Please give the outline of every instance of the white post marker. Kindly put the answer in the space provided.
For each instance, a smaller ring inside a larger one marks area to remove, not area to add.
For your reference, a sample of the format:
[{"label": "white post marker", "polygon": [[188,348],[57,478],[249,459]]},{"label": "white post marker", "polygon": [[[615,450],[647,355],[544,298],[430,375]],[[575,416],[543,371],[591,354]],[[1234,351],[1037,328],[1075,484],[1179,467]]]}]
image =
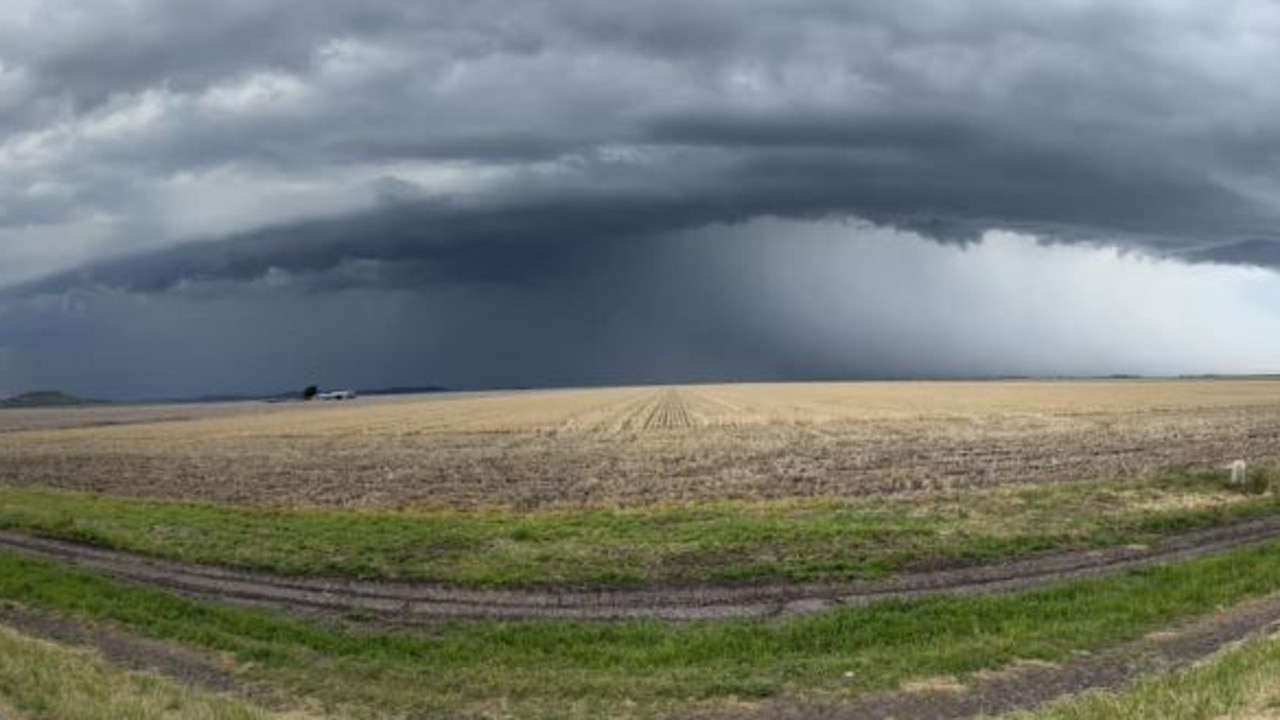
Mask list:
[{"label": "white post marker", "polygon": [[1241,459],[1237,459],[1228,466],[1231,472],[1231,485],[1245,485],[1247,478],[1247,465],[1245,460]]}]

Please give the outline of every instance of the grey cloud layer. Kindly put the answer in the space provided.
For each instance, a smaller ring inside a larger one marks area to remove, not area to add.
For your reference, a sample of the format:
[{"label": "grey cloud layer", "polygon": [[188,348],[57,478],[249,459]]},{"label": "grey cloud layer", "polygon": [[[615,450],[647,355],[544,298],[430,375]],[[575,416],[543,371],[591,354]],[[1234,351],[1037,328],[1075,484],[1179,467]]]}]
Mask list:
[{"label": "grey cloud layer", "polygon": [[[604,331],[611,305],[629,322],[629,339],[611,357],[620,377],[663,366],[669,378],[693,372],[766,375],[794,360],[772,355],[764,365],[735,365],[704,339],[696,362],[680,347],[695,330],[656,330],[661,318],[612,292],[614,287],[663,287],[654,258],[697,257],[678,240],[703,227],[730,238],[762,217],[826,223],[865,219],[945,240],[972,241],[991,228],[1016,229],[1047,240],[1111,244],[1198,262],[1280,267],[1280,85],[1270,78],[1280,61],[1280,7],[1268,0],[1188,1],[869,0],[865,2],[528,0],[338,1],[11,0],[0,11],[0,288],[0,361],[35,369],[66,348],[113,345],[107,335],[63,316],[81,292],[115,324],[179,328],[202,317],[231,339],[236,311],[283,319],[311,302],[340,317],[384,313],[410,326],[423,297],[450,298],[456,316],[481,318],[509,333],[578,317],[575,343]],[[722,348],[772,347],[788,322],[760,334],[725,301],[701,298],[699,333],[715,325]],[[538,377],[570,379],[591,366],[557,354]],[[879,372],[908,356],[887,350],[883,361],[829,367]],[[771,275],[761,294],[795,299],[785,282]],[[484,341],[450,335],[452,344],[479,353]],[[617,360],[649,341],[644,363]],[[428,350],[410,348],[398,356],[407,368]],[[270,345],[271,331],[234,343]],[[730,258],[740,247],[727,241],[715,251]],[[505,306],[521,323],[495,322]],[[565,309],[597,305],[599,316]]]},{"label": "grey cloud layer", "polygon": [[[1265,69],[1280,66],[1280,10],[1265,0],[1237,0],[1224,6],[1165,2],[900,2],[828,3],[736,2],[618,4],[593,2],[328,2],[168,2],[36,3],[6,11],[0,22],[0,61],[11,86],[4,102],[0,218],[6,244],[23,242],[22,228],[99,216],[111,254],[203,233],[159,218],[169,186],[233,167],[241,182],[268,195],[281,187],[346,183],[448,164],[461,176],[497,175],[466,192],[484,196],[489,214],[555,187],[561,208],[573,206],[575,190],[596,195],[612,189],[617,210],[643,226],[677,199],[697,219],[846,214],[970,237],[988,226],[1014,226],[1179,249],[1237,243],[1230,260],[1272,262],[1280,187],[1280,94]],[[232,230],[281,221],[268,209],[229,224]],[[290,217],[324,212],[329,199],[320,191]]]}]

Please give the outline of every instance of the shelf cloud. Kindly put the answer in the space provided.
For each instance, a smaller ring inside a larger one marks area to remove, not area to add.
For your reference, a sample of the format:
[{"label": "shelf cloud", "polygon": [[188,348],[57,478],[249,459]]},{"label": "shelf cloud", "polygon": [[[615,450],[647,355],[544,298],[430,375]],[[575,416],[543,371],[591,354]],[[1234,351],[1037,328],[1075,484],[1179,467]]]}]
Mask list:
[{"label": "shelf cloud", "polygon": [[[371,383],[436,382],[460,386],[805,377],[1275,370],[1269,332],[1280,318],[1274,287],[1280,257],[1280,89],[1264,71],[1280,64],[1280,8],[1265,0],[1204,4],[1147,0],[947,3],[937,0],[850,3],[713,0],[704,3],[492,2],[164,2],[17,0],[0,9],[0,392],[46,383],[111,396],[268,389],[303,375]],[[1025,274],[1060,280],[1050,304]],[[1028,333],[976,331],[981,324],[1026,325]],[[1095,311],[1100,296],[1142,316]],[[362,345],[329,340],[333,334],[358,335]],[[58,357],[96,358],[90,370]],[[802,274],[823,276],[820,293]]]}]

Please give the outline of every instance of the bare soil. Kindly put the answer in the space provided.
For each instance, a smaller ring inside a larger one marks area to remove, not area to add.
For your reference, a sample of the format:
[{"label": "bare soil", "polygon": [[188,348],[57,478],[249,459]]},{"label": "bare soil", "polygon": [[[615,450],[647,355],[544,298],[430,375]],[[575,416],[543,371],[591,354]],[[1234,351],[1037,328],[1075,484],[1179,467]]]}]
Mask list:
[{"label": "bare soil", "polygon": [[177,680],[186,685],[216,692],[235,691],[237,683],[224,662],[213,656],[182,646],[139,637],[123,631],[9,603],[0,603],[0,623],[30,635],[60,643],[96,648],[110,662],[135,670],[152,671]]}]

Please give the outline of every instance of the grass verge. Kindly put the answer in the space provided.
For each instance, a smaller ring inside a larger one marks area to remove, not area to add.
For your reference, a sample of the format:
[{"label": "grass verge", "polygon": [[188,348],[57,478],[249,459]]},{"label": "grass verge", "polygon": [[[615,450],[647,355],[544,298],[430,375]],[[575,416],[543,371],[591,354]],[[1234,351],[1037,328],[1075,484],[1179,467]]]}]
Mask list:
[{"label": "grass verge", "polygon": [[[0,710],[4,716],[29,720],[99,720],[103,718],[127,718],[131,720],[262,720],[282,718],[230,696],[193,691],[165,678],[150,674],[131,672],[113,666],[91,651],[70,648],[28,637],[0,625]],[[292,720],[302,720],[303,715],[288,715]]]},{"label": "grass verge", "polygon": [[877,577],[907,569],[987,562],[1049,550],[1144,542],[1165,533],[1219,524],[1278,511],[1273,498],[1226,487],[1223,473],[1168,472],[1148,479],[1005,488],[853,502],[813,501],[523,513],[512,511],[351,512],[271,509],[162,501],[125,500],[71,493],[0,488],[0,528],[77,541],[164,558],[258,570],[287,575],[327,575],[424,580],[486,587],[569,586],[593,587],[706,582],[813,581]]},{"label": "grass verge", "polygon": [[1143,680],[1127,691],[1092,693],[1055,703],[1040,711],[1006,716],[1006,720],[1211,720],[1225,717],[1280,718],[1280,640],[1273,636],[1223,651],[1208,661],[1186,669]]},{"label": "grass verge", "polygon": [[233,654],[247,679],[286,689],[290,695],[320,699],[330,708],[358,714],[393,713],[432,717],[451,712],[484,716],[645,716],[660,712],[686,714],[689,709],[779,696],[840,698],[875,689],[890,689],[920,677],[958,676],[1001,667],[1020,659],[1056,661],[1076,652],[1104,647],[1280,588],[1280,542],[1219,556],[1018,595],[886,603],[785,620],[720,622],[680,625],[645,622],[610,624],[550,621],[522,623],[450,623],[416,635],[340,629],[286,618],[274,613],[198,603],[150,589],[118,585],[94,574],[0,552],[0,598],[84,618],[112,622],[146,635]]}]

